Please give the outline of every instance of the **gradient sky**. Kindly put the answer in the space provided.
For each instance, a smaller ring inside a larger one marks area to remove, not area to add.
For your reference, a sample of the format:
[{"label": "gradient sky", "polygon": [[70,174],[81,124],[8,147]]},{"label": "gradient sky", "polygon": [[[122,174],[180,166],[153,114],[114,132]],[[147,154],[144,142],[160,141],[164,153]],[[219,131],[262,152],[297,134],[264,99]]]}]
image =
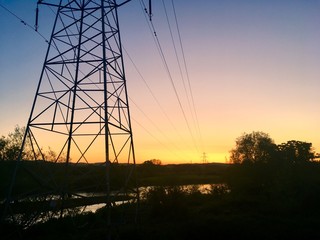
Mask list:
[{"label": "gradient sky", "polygon": [[[186,117],[186,121],[154,41],[139,0],[133,0],[119,10],[121,33],[123,44],[130,57],[125,53],[125,63],[137,162],[155,158],[165,163],[180,163],[201,162],[204,151],[209,162],[224,162],[228,159],[230,150],[234,147],[235,139],[245,132],[260,131],[266,132],[278,144],[291,140],[312,142],[317,152],[320,152],[320,93],[320,0],[196,0],[174,0],[194,102],[196,117],[191,112],[186,95],[191,99],[190,93],[185,91],[176,59],[162,0],[153,0],[153,23],[166,59]],[[0,135],[6,135],[14,129],[15,125],[26,126],[47,47],[45,40],[0,6]],[[34,26],[36,0],[0,0],[2,4],[30,25]],[[48,39],[51,30],[53,13],[43,5],[40,9],[39,32]],[[171,0],[164,0],[181,64],[183,68],[183,61],[172,9]],[[187,86],[186,73],[182,67],[184,81]]]}]

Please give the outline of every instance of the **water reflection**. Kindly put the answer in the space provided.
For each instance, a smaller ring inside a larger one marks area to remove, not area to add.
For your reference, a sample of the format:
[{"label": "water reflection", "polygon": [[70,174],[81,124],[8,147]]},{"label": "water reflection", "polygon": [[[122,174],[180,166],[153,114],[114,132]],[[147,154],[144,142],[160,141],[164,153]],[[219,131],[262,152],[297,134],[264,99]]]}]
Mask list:
[{"label": "water reflection", "polygon": [[[99,209],[106,207],[107,204],[105,203],[106,197],[105,193],[77,193],[70,196],[70,201],[73,205],[63,209],[59,208],[60,204],[58,195],[50,195],[43,198],[39,197],[25,200],[29,205],[34,207],[29,209],[29,211],[18,212],[7,219],[10,222],[16,222],[23,226],[30,226],[36,223],[43,222],[53,218],[58,218],[62,216],[69,216],[76,215],[80,213],[86,213],[90,212],[95,213]],[[190,185],[184,185],[176,186],[179,190],[189,194],[195,193],[206,194],[217,194],[224,193],[229,191],[226,184],[192,184]],[[160,186],[147,186],[139,188],[139,195],[141,200],[145,200],[148,193],[159,187]],[[119,205],[137,200],[127,196],[119,194],[120,198],[114,201],[112,205]],[[41,209],[41,201],[50,204],[50,208]],[[169,191],[172,186],[164,187],[165,191]],[[13,204],[24,204],[24,200]],[[95,201],[81,201],[87,199],[92,199]],[[31,218],[33,222],[29,222]],[[36,215],[33,218],[32,215]]]},{"label": "water reflection", "polygon": [[[193,193],[198,192],[202,194],[212,194],[221,191],[229,191],[226,184],[192,184],[188,185],[181,185],[176,187],[178,187],[184,192],[188,193],[189,194]],[[98,209],[105,207],[107,205],[104,203],[102,204],[96,204],[83,207],[82,210],[84,212],[91,212],[95,213]],[[158,187],[159,186],[148,186],[144,187],[139,187],[140,199],[144,201],[146,194],[147,193],[151,190]],[[130,200],[126,201],[121,201],[114,203],[117,205],[123,204],[124,203],[128,203]]]}]

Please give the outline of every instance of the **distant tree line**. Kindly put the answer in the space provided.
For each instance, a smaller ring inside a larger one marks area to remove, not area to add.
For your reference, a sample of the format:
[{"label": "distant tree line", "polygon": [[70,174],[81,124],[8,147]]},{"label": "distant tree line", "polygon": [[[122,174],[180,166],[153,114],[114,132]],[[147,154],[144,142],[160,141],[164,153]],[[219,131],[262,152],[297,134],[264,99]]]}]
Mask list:
[{"label": "distant tree line", "polygon": [[279,144],[275,144],[268,134],[261,132],[253,132],[249,134],[245,133],[236,139],[236,145],[231,151],[230,159],[232,163],[226,175],[226,182],[230,190],[232,196],[236,199],[243,199],[246,201],[253,201],[274,211],[286,211],[293,212],[299,209],[303,212],[313,213],[315,211],[320,211],[319,207],[320,195],[320,167],[319,154],[316,154],[311,143],[302,141],[292,140]]},{"label": "distant tree line", "polygon": [[[275,163],[277,162],[299,164],[319,160],[319,154],[316,154],[312,146],[312,143],[294,140],[291,140],[277,145],[271,137],[266,133],[258,131],[255,131],[251,133],[245,133],[236,139],[234,148],[230,152],[230,162],[235,164],[258,163]],[[22,127],[16,126],[13,132],[9,133],[7,137],[1,135],[0,142],[0,161],[17,160],[19,156],[22,143],[26,128]],[[27,141],[22,153],[21,158],[27,160],[38,158],[39,153],[33,153],[29,142]],[[48,161],[62,161],[64,155],[57,156],[57,154],[49,147],[48,151],[43,151],[42,158]],[[143,162],[144,165],[160,165],[163,163],[158,159],[152,159]],[[38,156],[33,156],[35,154]]]},{"label": "distant tree line", "polygon": [[157,159],[150,159],[152,160],[147,160],[143,162],[143,165],[154,166],[155,165],[159,165],[157,166],[161,165],[162,165],[162,164],[161,160]]},{"label": "distant tree line", "polygon": [[320,155],[316,154],[312,146],[312,143],[294,140],[287,141],[278,145],[274,143],[273,139],[266,133],[258,131],[257,132],[248,133],[250,134],[245,133],[236,139],[236,146],[230,152],[230,162],[238,164],[255,163],[290,163],[294,164],[305,163],[317,160]]}]

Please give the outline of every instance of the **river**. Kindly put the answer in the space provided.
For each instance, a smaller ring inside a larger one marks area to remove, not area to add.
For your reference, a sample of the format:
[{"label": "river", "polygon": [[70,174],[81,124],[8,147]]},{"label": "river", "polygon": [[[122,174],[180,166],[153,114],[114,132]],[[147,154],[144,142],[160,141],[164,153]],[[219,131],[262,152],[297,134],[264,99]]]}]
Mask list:
[{"label": "river", "polygon": [[[182,185],[178,186],[181,190],[187,192],[187,193],[191,193],[197,191],[198,191],[202,194],[208,194],[212,193],[213,189],[213,188],[222,187],[226,187],[226,185],[224,184],[192,184],[188,185]],[[96,204],[90,205],[83,207],[82,211],[85,212],[95,212],[99,209],[104,207],[107,205],[104,203],[99,203],[101,204]],[[140,198],[144,198],[145,193],[152,189],[158,187],[156,186],[149,186],[145,187],[139,187]],[[122,201],[120,202],[116,202],[116,204],[120,204],[125,203]]]}]

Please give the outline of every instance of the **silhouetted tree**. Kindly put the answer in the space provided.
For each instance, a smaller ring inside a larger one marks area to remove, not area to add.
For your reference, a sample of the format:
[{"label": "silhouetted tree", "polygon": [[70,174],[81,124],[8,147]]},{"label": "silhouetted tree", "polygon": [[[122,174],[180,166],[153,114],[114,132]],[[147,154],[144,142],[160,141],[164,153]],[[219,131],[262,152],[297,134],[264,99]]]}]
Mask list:
[{"label": "silhouetted tree", "polygon": [[291,140],[277,146],[281,155],[282,159],[288,162],[297,163],[303,163],[312,161],[315,157],[315,152],[314,152],[312,147],[312,143],[305,142],[293,140]]},{"label": "silhouetted tree", "polygon": [[153,159],[145,161],[142,163],[145,165],[161,165],[162,164],[161,160],[157,159]]},{"label": "silhouetted tree", "polygon": [[1,161],[6,160],[6,152],[7,140],[3,135],[0,139],[0,159]]},{"label": "silhouetted tree", "polygon": [[[19,156],[21,147],[22,147],[22,143],[26,129],[25,127],[20,127],[16,125],[13,132],[9,133],[7,137],[3,136],[0,139],[0,161],[17,160]],[[54,162],[61,162],[65,159],[66,155],[65,153],[60,153],[59,155],[55,152],[49,146],[47,151],[42,150],[35,152],[30,149],[32,149],[31,144],[27,136],[22,154],[21,159],[26,160],[39,159]]]},{"label": "silhouetted tree", "polygon": [[[18,158],[23,138],[25,131],[25,127],[22,127],[16,126],[13,132],[9,133],[7,137],[3,136],[1,137],[0,142],[0,160],[15,160]],[[26,154],[28,153],[24,152],[23,156],[28,155]]]},{"label": "silhouetted tree", "polygon": [[241,136],[236,139],[236,144],[235,148],[231,150],[230,162],[235,163],[255,163],[259,162],[264,163],[270,162],[271,160],[275,158],[277,151],[277,147],[273,140],[269,136],[269,135],[263,132],[255,132],[255,131],[249,134],[245,133]]},{"label": "silhouetted tree", "polygon": [[54,151],[50,148],[52,147],[48,147],[48,150],[43,153],[42,152],[44,160],[51,162],[64,162],[66,158],[66,154],[64,153],[60,153],[59,155]]}]

